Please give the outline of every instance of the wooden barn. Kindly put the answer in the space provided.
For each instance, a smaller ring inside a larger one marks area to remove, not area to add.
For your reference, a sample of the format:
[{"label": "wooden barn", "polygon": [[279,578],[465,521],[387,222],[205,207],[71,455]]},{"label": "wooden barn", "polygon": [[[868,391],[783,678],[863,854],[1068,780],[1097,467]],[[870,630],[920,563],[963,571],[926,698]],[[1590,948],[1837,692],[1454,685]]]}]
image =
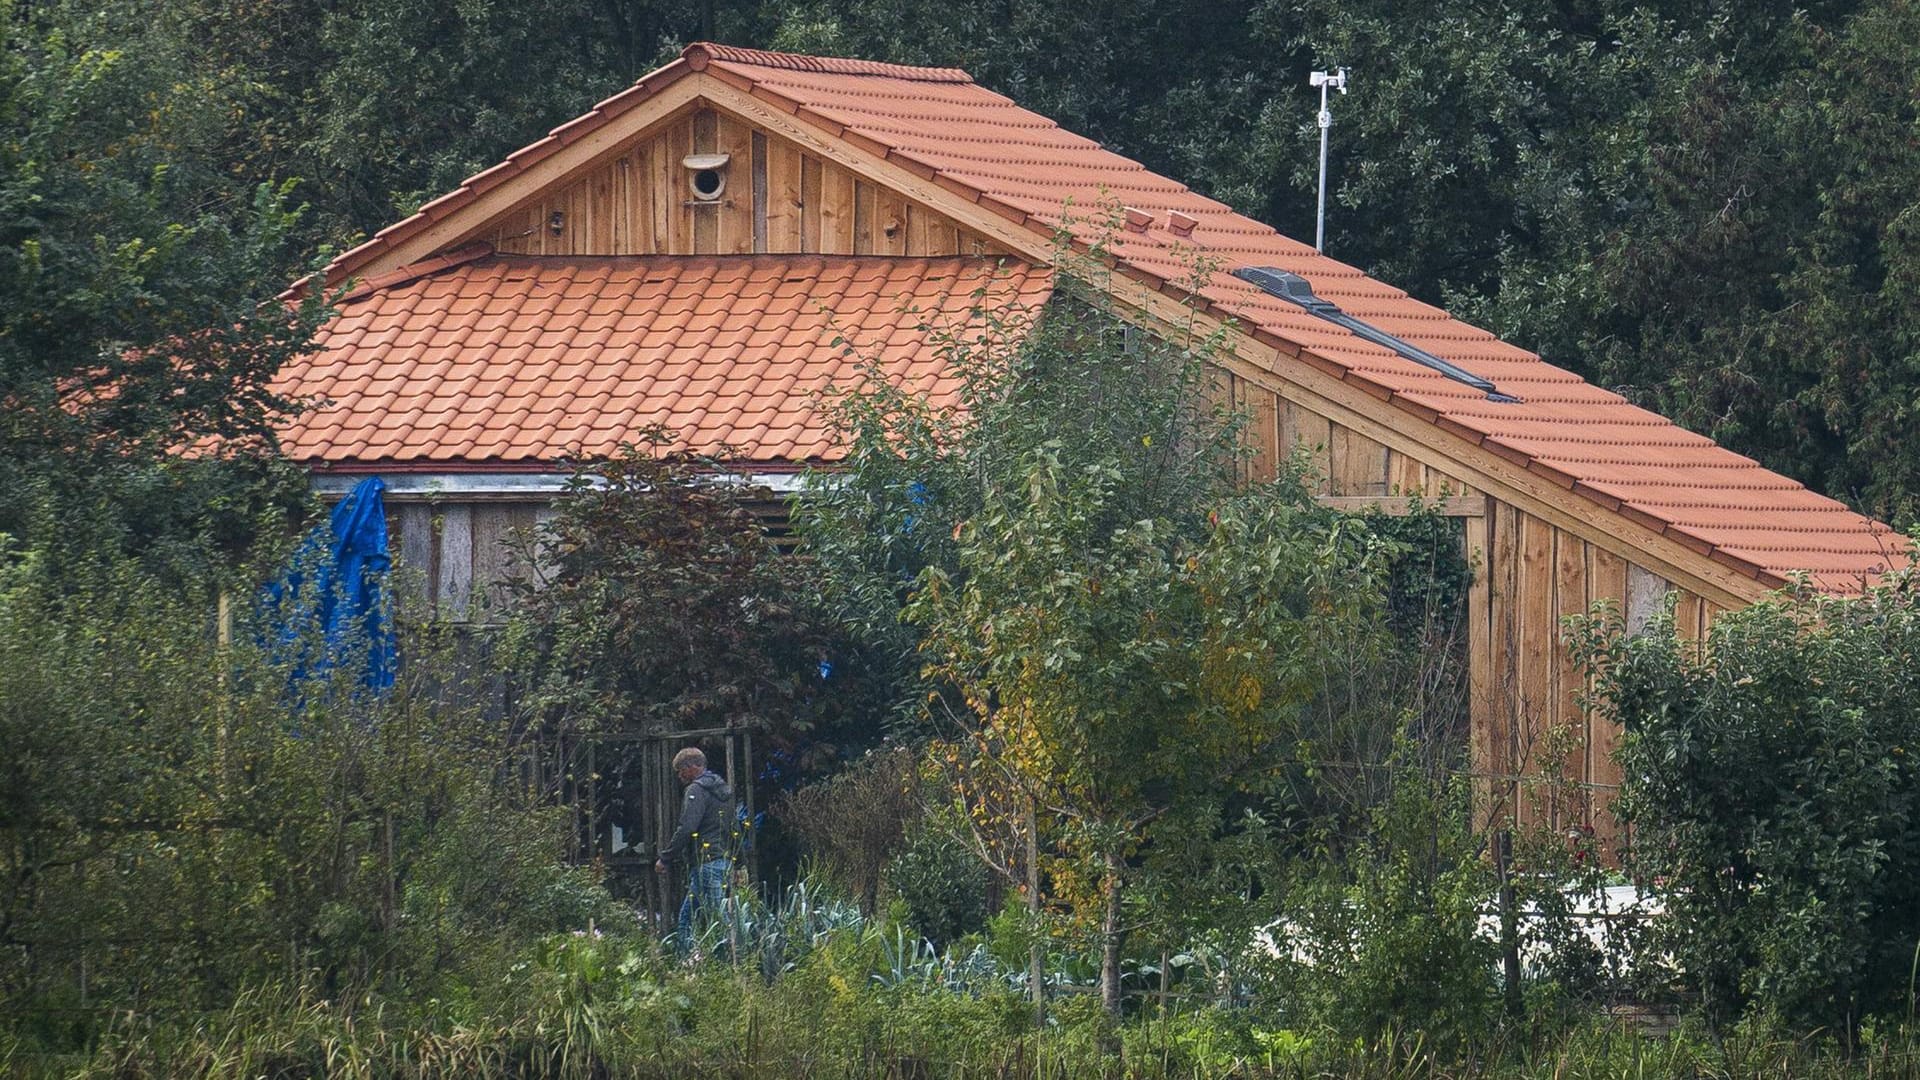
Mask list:
[{"label": "wooden barn", "polygon": [[[1149,331],[1182,324],[1196,308],[1204,331],[1226,324],[1222,390],[1249,412],[1258,471],[1298,444],[1312,448],[1328,501],[1352,507],[1417,493],[1444,498],[1479,566],[1470,599],[1472,752],[1477,770],[1496,778],[1538,771],[1544,731],[1570,730],[1568,767],[1604,833],[1615,731],[1585,723],[1573,701],[1580,679],[1558,641],[1558,620],[1611,597],[1637,625],[1676,593],[1681,634],[1698,638],[1720,613],[1749,604],[1800,573],[1819,589],[1846,592],[1905,559],[1906,539],[1836,502],[1132,162],[973,82],[965,72],[700,45],[334,261],[329,283],[357,283],[324,335],[324,350],[284,371],[279,389],[326,402],[288,425],[285,448],[333,492],[372,472],[387,479],[402,556],[427,577],[422,601],[453,619],[486,620],[507,529],[536,520],[560,482],[560,458],[609,453],[644,425],[665,424],[691,450],[736,446],[773,490],[839,453],[811,392],[852,370],[834,339],[844,332],[933,396],[954,388],[919,326],[930,316],[964,320],[977,288],[1001,290],[1010,302],[1041,303],[1053,285],[1047,264],[1070,207],[1123,204],[1111,289],[1119,312]],[[1187,277],[1196,253],[1217,269],[1197,284]]]}]

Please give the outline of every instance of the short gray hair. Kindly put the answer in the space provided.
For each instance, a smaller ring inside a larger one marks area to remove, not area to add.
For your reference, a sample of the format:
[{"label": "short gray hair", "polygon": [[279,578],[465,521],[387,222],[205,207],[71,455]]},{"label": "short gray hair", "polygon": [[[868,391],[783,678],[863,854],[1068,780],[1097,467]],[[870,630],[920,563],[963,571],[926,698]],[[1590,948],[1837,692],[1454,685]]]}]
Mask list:
[{"label": "short gray hair", "polygon": [[690,766],[704,769],[706,765],[706,759],[704,753],[696,747],[687,747],[677,752],[672,760],[672,767],[676,772]]}]

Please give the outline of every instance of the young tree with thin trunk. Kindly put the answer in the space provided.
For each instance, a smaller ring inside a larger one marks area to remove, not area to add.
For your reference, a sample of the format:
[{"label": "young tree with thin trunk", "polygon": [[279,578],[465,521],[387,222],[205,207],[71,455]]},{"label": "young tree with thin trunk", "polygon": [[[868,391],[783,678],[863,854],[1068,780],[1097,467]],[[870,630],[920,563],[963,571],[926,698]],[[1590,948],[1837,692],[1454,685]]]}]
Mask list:
[{"label": "young tree with thin trunk", "polygon": [[1038,319],[1007,320],[1005,331],[950,343],[962,406],[942,413],[876,380],[848,399],[855,465],[813,504],[809,533],[850,599],[883,608],[896,599],[924,666],[908,689],[950,749],[977,852],[1032,902],[1062,913],[1099,943],[1102,1002],[1118,1013],[1131,887],[1149,873],[1163,826],[1176,821],[1183,844],[1219,828],[1230,795],[1257,786],[1298,752],[1304,710],[1333,670],[1326,650],[1383,641],[1385,550],[1364,526],[1316,507],[1290,475],[1274,485],[1240,487],[1237,418],[1216,404],[1206,339],[1151,340],[1125,326],[1069,274],[1098,274],[1097,264],[1063,257],[1062,294]]}]

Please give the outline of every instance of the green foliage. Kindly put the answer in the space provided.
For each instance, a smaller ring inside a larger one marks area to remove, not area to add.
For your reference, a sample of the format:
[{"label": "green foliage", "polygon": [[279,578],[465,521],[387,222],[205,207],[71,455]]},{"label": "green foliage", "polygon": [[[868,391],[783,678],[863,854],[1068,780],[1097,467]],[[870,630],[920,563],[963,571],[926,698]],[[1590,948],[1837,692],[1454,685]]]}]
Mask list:
[{"label": "green foliage", "polygon": [[[1043,313],[1001,312],[984,332],[942,343],[963,387],[955,406],[933,407],[874,377],[839,400],[851,444],[850,467],[808,507],[804,530],[848,606],[878,628],[896,611],[908,625],[885,633],[922,655],[921,681],[901,680],[948,742],[935,750],[953,785],[952,812],[972,850],[1032,898],[1030,842],[1044,867],[1046,895],[1102,943],[1103,995],[1116,1010],[1126,890],[1228,833],[1222,818],[1233,796],[1262,789],[1310,735],[1315,703],[1391,649],[1385,600],[1389,563],[1406,547],[1379,538],[1361,522],[1319,509],[1293,476],[1254,490],[1237,489],[1238,418],[1211,403],[1208,340],[1139,336],[1103,310],[1098,255],[1084,261],[1063,255],[1069,297]],[[1146,926],[1163,916],[1136,907]]]},{"label": "green foliage", "polygon": [[[938,765],[964,785],[940,835],[901,802],[833,799],[874,907],[884,860],[921,929],[968,924],[977,878],[958,873],[953,838],[1021,884],[1030,810],[1053,908],[996,917],[998,963],[931,954],[903,929],[772,914],[753,979],[675,971],[644,942],[537,934],[620,918],[582,873],[558,870],[555,822],[496,791],[497,735],[435,699],[432,649],[413,648],[400,694],[377,708],[341,695],[289,714],[265,658],[212,644],[213,586],[306,509],[301,476],[272,457],[270,373],[306,346],[324,297],[290,309],[271,300],[312,251],[382,227],[701,37],[968,67],[991,87],[1299,236],[1308,230],[1315,142],[1304,70],[1347,63],[1357,80],[1336,111],[1332,251],[1883,517],[1915,514],[1914,422],[1917,6],[1908,0],[1730,6],[1645,2],[1421,8],[1352,0],[986,5],[902,1],[529,5],[112,0],[11,6],[0,24],[0,532],[11,534],[0,592],[1,1059],[104,1039],[94,1069],[129,1074],[672,1071],[1019,1074],[1451,1070],[1486,1003],[1486,958],[1462,911],[1486,884],[1442,788],[1460,712],[1451,612],[1464,582],[1447,524],[1432,516],[1345,523],[1302,503],[1297,485],[1233,496],[1232,418],[1200,406],[1202,341],[1144,348],[1082,298],[1057,305],[1023,353],[1013,311],[948,350],[971,389],[952,411],[874,386],[843,400],[854,452],[844,481],[818,488],[810,561],[771,560],[735,492],[680,467],[627,461],[584,485],[541,553],[552,586],[514,631],[542,721],[581,729],[743,721],[794,735],[808,770],[871,738],[883,713],[904,733],[990,736]],[[1639,873],[1667,881],[1672,950],[1716,1018],[1753,1017],[1722,1045],[1683,1037],[1645,1055],[1639,1039],[1581,1028],[1516,1069],[1558,1075],[1844,1070],[1766,1027],[1826,1025],[1857,1041],[1868,1070],[1913,1071],[1911,1039],[1860,1021],[1913,1008],[1912,606],[1906,584],[1858,603],[1729,616],[1705,660],[1667,638],[1589,643],[1624,716]],[[1085,982],[1089,957],[1056,952],[1071,912],[1115,968],[1183,947],[1237,979],[1235,948],[1270,913],[1321,926],[1339,964],[1295,973],[1284,1022],[1207,1012],[1121,1032],[1076,1002],[1043,1039],[1008,992],[1037,944],[1049,979]]]},{"label": "green foliage", "polygon": [[[1454,9],[1414,23],[1392,6],[1338,3],[1269,6],[1268,33],[1355,68],[1356,93],[1341,101],[1333,250],[1548,357],[1793,476],[1887,518],[1914,514],[1912,456],[1895,449],[1911,426],[1913,340],[1911,195],[1920,160],[1903,131],[1912,125],[1916,9],[1907,0],[1810,6],[1609,3],[1582,8],[1511,4]],[[1312,178],[1302,109],[1261,125],[1249,142],[1264,165],[1305,191]]]},{"label": "green foliage", "polygon": [[987,875],[978,858],[957,835],[963,826],[943,819],[951,815],[951,809],[928,816],[906,839],[905,847],[886,866],[886,881],[892,893],[905,903],[914,932],[939,946],[983,929],[988,913]]},{"label": "green foliage", "polygon": [[286,704],[287,672],[257,650],[244,617],[229,647],[216,639],[214,596],[167,585],[128,561],[89,563],[78,587],[46,578],[36,555],[0,574],[0,741],[9,749],[0,789],[0,996],[32,1041],[57,1050],[88,1040],[110,1013],[155,1016],[226,1007],[247,986],[276,983],[349,998],[376,988],[425,1000],[493,977],[488,965],[529,935],[609,915],[605,897],[584,875],[560,866],[564,823],[551,812],[517,803],[496,781],[507,758],[495,732],[470,713],[440,704],[434,689],[439,670],[429,641],[412,642],[400,684],[378,702],[354,692],[352,680],[307,689],[298,708]]},{"label": "green foliage", "polygon": [[298,177],[297,195],[316,208],[310,235],[340,245],[383,228],[619,90],[699,38],[737,42],[760,39],[776,5],[715,3],[708,0],[653,0],[621,5],[587,2],[537,6],[432,0],[244,3],[237,0],[174,0],[166,9],[193,30],[188,67],[217,74],[226,82],[249,139],[231,146],[228,159],[240,175]]},{"label": "green foliage", "polygon": [[1600,700],[1625,725],[1622,811],[1634,828],[1629,867],[1656,885],[1667,907],[1667,944],[1712,1019],[1725,1024],[1751,1009],[1795,1028],[1824,1027],[1850,1037],[1867,1016],[1908,1013],[1920,927],[1912,916],[1920,907],[1920,773],[1914,761],[1920,741],[1920,597],[1912,577],[1898,577],[1856,599],[1778,598],[1718,619],[1703,651],[1674,637],[1670,611],[1639,636],[1627,637],[1613,616],[1596,616],[1577,628],[1577,644],[1598,674]]},{"label": "green foliage", "polygon": [[767,497],[726,474],[724,463],[675,461],[654,454],[659,439],[603,463],[581,468],[556,504],[557,514],[523,542],[522,576],[511,583],[514,600],[506,647],[527,688],[521,701],[526,721],[547,730],[655,732],[740,726],[818,742],[812,753],[831,755],[839,739],[860,739],[862,672],[843,631],[821,608],[810,561],[779,556],[751,507]]},{"label": "green foliage", "polygon": [[[228,173],[223,147],[234,126],[222,81],[192,64],[183,40],[130,4],[8,6],[0,20],[0,382],[0,530],[28,544],[142,553],[157,568],[194,576],[225,565],[275,523],[267,511],[298,512],[303,484],[273,460],[273,421],[291,405],[269,391],[268,380],[281,364],[309,348],[312,331],[328,309],[320,296],[291,307],[274,300],[298,268],[299,213],[281,185],[238,183]],[[191,461],[168,457],[185,446],[197,448]]]},{"label": "green foliage", "polygon": [[247,1077],[263,1075],[541,1077],[678,1077],[692,1075],[1050,1080],[1086,1076],[1121,1076],[1146,1080],[1223,1077],[1342,1077],[1576,1078],[1792,1075],[1825,1078],[1907,1075],[1920,1056],[1910,1029],[1869,1030],[1852,1058],[1817,1043],[1750,1030],[1711,1041],[1690,1028],[1657,1040],[1624,1025],[1594,1021],[1547,1041],[1469,1057],[1447,1054],[1417,1039],[1339,1039],[1266,1024],[1245,1011],[1201,1007],[1128,1020],[1111,1041],[1112,1026],[1091,997],[1064,1003],[1044,1030],[1033,1027],[1026,1004],[1002,987],[951,984],[941,957],[896,979],[884,944],[896,931],[880,925],[803,916],[798,907],[830,908],[813,895],[777,914],[805,943],[768,979],[752,966],[683,967],[649,937],[582,931],[528,941],[500,977],[458,1008],[414,1013],[376,997],[353,1002],[276,989],[245,992],[232,1006],[184,1021],[115,1024],[87,1053],[42,1059],[14,1051],[0,1034],[0,1060],[26,1076]]},{"label": "green foliage", "polygon": [[1301,867],[1298,880],[1280,906],[1284,917],[1273,936],[1270,993],[1278,994],[1277,1011],[1294,1027],[1340,1033],[1371,1045],[1385,1039],[1410,1052],[1425,1048],[1447,1060],[1458,1060],[1499,1027],[1496,944],[1481,926],[1482,913],[1492,908],[1495,882],[1470,825],[1470,797],[1465,782],[1436,783],[1423,769],[1400,765],[1390,791],[1352,857],[1333,867]]}]

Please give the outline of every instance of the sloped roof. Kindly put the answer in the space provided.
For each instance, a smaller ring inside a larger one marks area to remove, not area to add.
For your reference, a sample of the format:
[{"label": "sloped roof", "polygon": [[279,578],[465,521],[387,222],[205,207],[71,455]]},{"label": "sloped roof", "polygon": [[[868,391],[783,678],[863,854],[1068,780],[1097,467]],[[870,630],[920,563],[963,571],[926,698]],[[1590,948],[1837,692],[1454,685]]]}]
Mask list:
[{"label": "sloped roof", "polygon": [[[1605,508],[1770,585],[1804,570],[1822,587],[1842,590],[1884,570],[1907,542],[1887,527],[1481,330],[1083,138],[948,69],[919,68],[695,44],[680,58],[337,260],[328,275],[336,281],[532,164],[584,136],[691,72],[705,72],[867,153],[889,160],[1034,233],[1050,237],[1064,224],[1085,241],[1106,230],[1094,208],[1114,201],[1149,215],[1145,229],[1114,232],[1107,245],[1122,267],[1178,294],[1191,284],[1210,313],[1235,318],[1250,334],[1427,422],[1486,448]],[[1492,382],[1521,401],[1506,404],[1316,317],[1231,275],[1249,266],[1276,267],[1299,275],[1348,313]],[[1219,266],[1201,282],[1189,281],[1195,255]],[[1175,212],[1193,220],[1191,231],[1172,231]]]},{"label": "sloped roof", "polygon": [[550,463],[562,455],[607,456],[648,425],[661,424],[680,437],[666,449],[705,453],[736,447],[752,462],[786,463],[831,460],[840,454],[817,391],[858,381],[861,361],[876,360],[890,376],[939,401],[958,389],[926,327],[965,328],[977,304],[1037,309],[1051,290],[1051,272],[1014,261],[793,255],[577,257],[496,256],[480,246],[370,281],[349,297],[321,336],[322,350],[284,369],[275,390],[297,397],[324,395],[331,400],[293,419],[282,437],[287,454],[306,464]]}]

